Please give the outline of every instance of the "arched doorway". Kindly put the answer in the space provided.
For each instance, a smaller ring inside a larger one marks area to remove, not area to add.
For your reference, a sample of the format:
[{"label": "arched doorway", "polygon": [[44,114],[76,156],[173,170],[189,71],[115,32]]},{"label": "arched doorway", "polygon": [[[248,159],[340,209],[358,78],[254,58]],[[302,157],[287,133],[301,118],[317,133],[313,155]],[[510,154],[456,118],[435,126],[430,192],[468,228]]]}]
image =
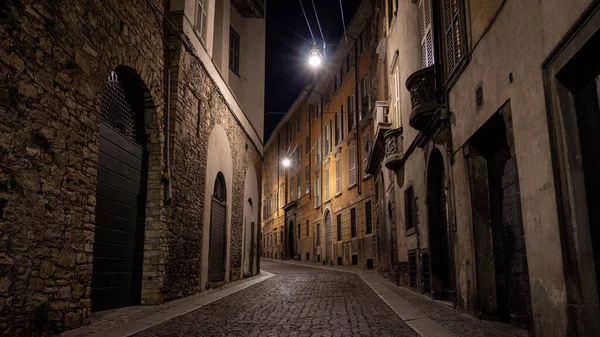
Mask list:
[{"label": "arched doorway", "polygon": [[429,230],[429,237],[431,281],[431,291],[432,295],[435,299],[446,300],[454,302],[455,292],[452,255],[447,217],[447,204],[445,186],[444,163],[441,153],[436,149],[434,149],[429,159],[427,181],[427,199]]},{"label": "arched doorway", "polygon": [[211,206],[211,214],[209,244],[209,251],[208,282],[217,282],[225,280],[225,263],[226,231],[226,187],[223,174],[219,172],[215,180]]},{"label": "arched doorway", "polygon": [[95,215],[96,219],[93,252],[93,266],[91,290],[92,311],[106,310],[140,303],[142,276],[148,167],[148,155],[146,149],[146,136],[144,124],[145,96],[143,83],[131,68],[120,67],[110,73],[102,98],[101,105],[100,139],[99,143]]},{"label": "arched doorway", "polygon": [[333,252],[332,251],[332,244],[333,246],[332,239],[332,224],[331,213],[327,210],[325,217],[325,246],[326,244],[325,251],[325,256],[324,263],[327,264],[331,264]]}]

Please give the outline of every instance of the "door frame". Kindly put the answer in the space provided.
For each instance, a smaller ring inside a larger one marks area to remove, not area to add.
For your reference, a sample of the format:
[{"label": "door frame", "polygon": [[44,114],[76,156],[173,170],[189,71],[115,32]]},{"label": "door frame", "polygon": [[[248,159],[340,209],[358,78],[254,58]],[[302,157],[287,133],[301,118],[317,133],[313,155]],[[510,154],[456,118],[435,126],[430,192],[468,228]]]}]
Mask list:
[{"label": "door frame", "polygon": [[548,121],[558,218],[563,258],[563,267],[566,286],[567,303],[569,314],[568,330],[578,336],[582,336],[600,332],[600,308],[596,277],[594,267],[592,243],[590,235],[584,175],[580,160],[580,148],[573,95],[566,86],[557,79],[557,75],[577,56],[582,56],[581,52],[590,38],[600,33],[600,4],[595,0],[549,56],[543,64],[543,71],[547,116]]}]

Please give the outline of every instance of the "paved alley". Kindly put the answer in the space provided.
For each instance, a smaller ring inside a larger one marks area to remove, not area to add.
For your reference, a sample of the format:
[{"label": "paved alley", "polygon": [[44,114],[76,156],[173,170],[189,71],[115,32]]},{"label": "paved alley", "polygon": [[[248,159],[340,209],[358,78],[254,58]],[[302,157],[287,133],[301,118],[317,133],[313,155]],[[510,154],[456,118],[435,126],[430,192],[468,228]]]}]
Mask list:
[{"label": "paved alley", "polygon": [[185,315],[180,316],[135,335],[139,337],[162,336],[359,336],[419,336],[398,317],[358,275],[264,260],[261,263],[261,268],[277,275],[266,281],[223,298]]}]

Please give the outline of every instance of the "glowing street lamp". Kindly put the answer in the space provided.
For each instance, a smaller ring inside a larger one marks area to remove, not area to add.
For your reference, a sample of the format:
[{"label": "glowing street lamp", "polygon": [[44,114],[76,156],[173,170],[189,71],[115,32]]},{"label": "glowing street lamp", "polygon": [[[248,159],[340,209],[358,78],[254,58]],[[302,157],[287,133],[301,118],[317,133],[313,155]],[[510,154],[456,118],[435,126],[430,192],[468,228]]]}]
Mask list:
[{"label": "glowing street lamp", "polygon": [[289,158],[285,158],[284,160],[283,158],[282,165],[285,167],[290,167],[291,165],[291,160]]},{"label": "glowing street lamp", "polygon": [[309,64],[313,67],[317,67],[321,65],[323,57],[320,52],[316,45],[317,44],[314,44],[309,53]]}]

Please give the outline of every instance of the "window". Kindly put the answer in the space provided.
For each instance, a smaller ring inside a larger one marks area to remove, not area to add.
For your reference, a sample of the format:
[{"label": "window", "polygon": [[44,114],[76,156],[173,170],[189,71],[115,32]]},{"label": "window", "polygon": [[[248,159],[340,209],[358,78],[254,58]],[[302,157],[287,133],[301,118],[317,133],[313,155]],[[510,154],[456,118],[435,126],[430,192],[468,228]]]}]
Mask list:
[{"label": "window", "polygon": [[462,16],[460,15],[459,0],[443,1],[444,29],[445,34],[444,39],[444,50],[447,75],[452,74],[458,64],[462,58],[463,54],[463,45]]},{"label": "window", "polygon": [[317,224],[316,227],[316,238],[317,246],[320,246],[321,244],[321,239],[320,224]]},{"label": "window", "polygon": [[305,150],[307,155],[309,155],[310,151],[311,151],[310,146],[310,141],[308,136],[306,136],[305,139]]},{"label": "window", "polygon": [[342,239],[342,221],[341,214],[338,214],[336,218],[337,236],[337,241],[341,241]]},{"label": "window", "polygon": [[294,182],[294,178],[292,178],[290,179],[289,190],[289,202],[292,202],[290,201],[295,200],[294,195],[294,188],[293,190]]},{"label": "window", "polygon": [[355,144],[350,144],[348,148],[349,156],[349,186],[352,186],[356,184],[356,149]]},{"label": "window", "polygon": [[398,71],[398,66],[396,65],[393,72],[392,77],[392,105],[393,113],[392,111],[391,121],[392,127],[396,128],[400,127],[400,106],[399,102],[400,92],[399,76]]},{"label": "window", "polygon": [[288,143],[291,143],[293,139],[293,125],[289,125],[288,128]]},{"label": "window", "polygon": [[277,232],[275,229],[274,238],[274,242],[275,246],[277,243],[277,239],[278,235],[277,237]]},{"label": "window", "polygon": [[317,140],[315,150],[315,167],[316,165],[317,169],[321,162],[321,151],[322,153],[321,146],[321,137],[320,134],[317,138]]},{"label": "window", "polygon": [[372,144],[371,138],[370,137],[370,133],[366,132],[363,137],[363,163],[362,172],[364,176],[367,176],[368,174],[366,171],[368,165],[368,161]]},{"label": "window", "polygon": [[272,209],[271,213],[275,212],[277,209],[279,205],[278,200],[278,196],[277,191],[275,191],[274,196],[274,200]]},{"label": "window", "polygon": [[325,133],[324,154],[327,155],[331,152],[331,120],[328,126],[327,124],[325,127]]},{"label": "window", "polygon": [[359,35],[358,41],[359,55],[361,55],[365,48],[366,42],[366,27],[368,24],[367,22],[367,25],[365,26],[365,30],[364,28]]},{"label": "window", "polygon": [[336,73],[334,80],[334,86],[333,91],[335,92],[340,88],[341,84],[341,74],[342,70],[339,71],[341,72]]},{"label": "window", "polygon": [[351,208],[350,212],[351,218],[351,237],[354,238],[357,236],[356,214],[356,210],[355,208]]},{"label": "window", "polygon": [[341,139],[341,125],[340,127],[341,121],[341,115],[343,112],[343,107],[341,107],[340,110],[342,112],[337,112],[335,113],[334,122],[334,143],[336,146],[340,143]]},{"label": "window", "polygon": [[354,94],[353,94],[347,97],[347,105],[346,103],[347,109],[347,114],[348,118],[347,127],[347,131],[349,132],[354,129],[355,123],[355,115],[354,98]]},{"label": "window", "polygon": [[310,190],[310,167],[307,165],[305,168],[305,193],[308,194],[309,194]]},{"label": "window", "polygon": [[307,220],[306,223],[306,228],[305,226],[306,232],[306,237],[309,237],[309,220]]},{"label": "window", "polygon": [[315,204],[314,207],[316,208],[320,206],[321,200],[320,195],[321,197],[321,192],[320,179],[319,172],[316,173],[315,187],[314,192],[315,190],[315,196],[314,200]]},{"label": "window", "polygon": [[405,192],[405,216],[406,230],[409,230],[415,227],[415,219],[416,221],[415,212],[415,201],[413,188],[411,185]]},{"label": "window", "polygon": [[360,101],[360,112],[359,117],[361,120],[367,116],[371,109],[370,94],[370,73],[366,73],[368,74],[361,80],[360,85],[360,90],[359,95]]},{"label": "window", "polygon": [[321,100],[320,98],[317,104],[317,117],[318,119],[321,114],[321,108],[322,110],[321,103],[322,103]]},{"label": "window", "polygon": [[196,18],[195,29],[200,35],[202,42],[206,43],[207,25],[208,0],[198,0],[196,8]]},{"label": "window", "polygon": [[324,173],[325,195],[325,200],[329,200],[330,198],[330,182],[329,171],[329,167],[328,162],[325,166]]},{"label": "window", "polygon": [[229,54],[229,66],[230,70],[239,76],[239,65],[240,43],[240,37],[238,33],[231,26],[230,28]]},{"label": "window", "polygon": [[283,208],[285,205],[285,195],[284,184],[281,184],[280,187],[280,192],[279,194],[281,198],[281,203],[280,207]]},{"label": "window", "polygon": [[341,194],[341,156],[338,156],[336,159],[336,165],[335,169],[336,179],[336,195]]},{"label": "window", "polygon": [[365,220],[366,234],[372,234],[372,208],[371,201],[367,201],[365,204]]},{"label": "window", "polygon": [[297,175],[297,199],[300,199],[302,195],[301,190],[302,190],[301,177],[301,173],[300,171]]},{"label": "window", "polygon": [[296,164],[300,164],[302,160],[302,156],[301,145],[298,145],[297,149],[295,150],[296,160]]},{"label": "window", "polygon": [[424,68],[430,66],[434,64],[433,41],[432,35],[431,4],[431,0],[419,0],[417,4],[419,12],[419,26],[421,41],[421,47],[422,65]]},{"label": "window", "polygon": [[301,237],[301,225],[299,222],[297,225],[297,238],[300,239]]},{"label": "window", "polygon": [[301,127],[301,116],[302,115],[298,114],[296,116],[296,133],[300,133]]}]

